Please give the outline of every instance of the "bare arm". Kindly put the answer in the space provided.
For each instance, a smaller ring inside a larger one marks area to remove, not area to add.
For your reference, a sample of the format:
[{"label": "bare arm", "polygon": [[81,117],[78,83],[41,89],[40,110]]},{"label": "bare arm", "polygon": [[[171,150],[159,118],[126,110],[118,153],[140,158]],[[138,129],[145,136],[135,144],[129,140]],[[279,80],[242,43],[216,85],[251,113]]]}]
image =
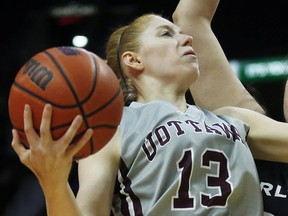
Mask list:
[{"label": "bare arm", "polygon": [[78,174],[79,172],[79,190],[77,196],[77,201],[82,212],[85,216],[93,215],[108,216],[110,215],[111,208],[114,189],[116,176],[119,165],[120,153],[119,132],[117,132],[113,138],[100,152],[79,161]]},{"label": "bare arm", "polygon": [[50,105],[46,105],[43,111],[40,129],[40,135],[37,134],[33,127],[32,114],[31,110],[29,106],[25,106],[24,113],[24,128],[29,144],[30,148],[26,149],[21,143],[16,130],[13,130],[13,135],[12,146],[23,164],[27,166],[36,176],[43,190],[45,196],[47,211],[48,215],[58,216],[74,216],[82,215],[76,203],[74,195],[68,183],[68,179],[73,160],[73,155],[80,150],[85,143],[89,140],[92,134],[92,129],[88,130],[80,140],[73,145],[69,146],[71,142],[82,122],[81,116],[76,117],[67,131],[59,140],[53,140],[50,129],[52,111],[52,107]]},{"label": "bare arm", "polygon": [[225,107],[217,109],[213,112],[217,114],[227,115],[241,120],[249,125],[250,129],[248,134],[248,138],[247,142],[255,159],[274,161],[281,162],[288,162],[288,123],[279,122],[257,112],[248,109],[232,107]]},{"label": "bare arm", "polygon": [[196,83],[193,84],[190,89],[196,104],[206,109],[213,110],[225,106],[234,106],[247,108],[261,113],[265,113],[261,107],[245,88],[234,73],[218,41],[211,28],[211,23],[220,0],[180,0],[178,5],[173,15],[173,22],[182,29],[184,33],[191,35],[193,38],[193,43],[192,45],[195,50],[198,57],[200,69],[200,76]]}]

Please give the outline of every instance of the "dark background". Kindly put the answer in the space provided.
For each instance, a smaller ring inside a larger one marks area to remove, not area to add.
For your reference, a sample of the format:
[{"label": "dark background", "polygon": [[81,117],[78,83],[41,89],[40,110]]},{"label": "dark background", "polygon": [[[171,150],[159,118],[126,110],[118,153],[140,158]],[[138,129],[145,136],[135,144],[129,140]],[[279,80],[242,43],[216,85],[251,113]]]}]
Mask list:
[{"label": "dark background", "polygon": [[[16,74],[22,65],[32,56],[50,47],[67,45],[71,46],[71,39],[74,34],[85,34],[90,37],[90,42],[86,48],[104,58],[104,46],[110,32],[119,25],[125,24],[137,16],[149,12],[160,13],[169,18],[179,0],[142,0],[134,1],[124,0],[120,1],[104,0],[85,1],[51,0],[35,1],[16,0],[1,2],[0,11],[1,50],[0,61],[0,122],[1,126],[0,135],[1,144],[0,157],[0,215],[9,216],[40,216],[45,215],[43,196],[36,179],[28,169],[21,164],[10,146],[11,138],[11,127],[7,110],[7,104],[10,87]],[[222,1],[213,22],[213,28],[229,60],[236,59],[248,59],[279,56],[286,56],[288,52],[287,8],[284,0],[269,1],[265,0],[245,0],[241,1]],[[285,80],[280,79],[262,82],[244,83],[248,88],[252,89],[259,102],[265,106],[272,117],[284,122],[282,106]],[[98,7],[98,12],[89,16],[71,17],[53,17],[50,12],[57,7],[65,8],[65,6],[93,5]],[[72,169],[71,181],[72,187],[76,179],[76,173]],[[77,190],[77,183],[74,189]]]}]

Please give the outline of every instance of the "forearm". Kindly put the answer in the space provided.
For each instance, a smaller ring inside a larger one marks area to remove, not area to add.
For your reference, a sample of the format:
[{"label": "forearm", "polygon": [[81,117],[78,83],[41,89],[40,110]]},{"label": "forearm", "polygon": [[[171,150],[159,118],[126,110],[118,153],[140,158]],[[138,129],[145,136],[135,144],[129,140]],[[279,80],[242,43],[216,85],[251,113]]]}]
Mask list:
[{"label": "forearm", "polygon": [[[173,14],[173,19],[176,23],[184,21],[181,17],[185,17],[188,18],[188,22],[193,20],[191,19],[198,17],[205,19],[210,22],[211,22],[217,9],[220,0],[180,0]],[[184,31],[186,31],[190,32],[190,29],[184,29]]]},{"label": "forearm", "polygon": [[43,189],[45,198],[47,214],[49,216],[78,216],[82,215],[76,202],[76,200],[72,190],[71,189],[68,183],[67,184],[67,185],[63,187],[59,188],[47,189],[49,188]]},{"label": "forearm", "polygon": [[249,147],[255,159],[265,160],[272,161],[283,162],[288,163],[288,124],[282,122],[276,121],[266,116],[250,110],[236,107],[224,107],[218,109],[214,111],[215,114],[220,115],[226,115],[234,118],[239,119],[247,124],[250,128],[248,133],[247,140]]},{"label": "forearm", "polygon": [[253,113],[249,118],[250,130],[248,136],[248,143],[254,158],[262,160],[274,161],[279,162],[288,163],[288,133],[287,135],[288,128],[288,124],[283,122],[276,121],[272,119],[265,116]]},{"label": "forearm", "polygon": [[220,0],[180,0],[180,1],[173,15],[173,21],[182,29],[184,33],[189,34],[193,37],[193,41],[192,45],[197,54],[200,70],[200,75],[197,81],[190,88],[195,103],[201,107],[212,110],[225,106],[236,106],[251,109],[264,114],[264,111],[261,107],[245,88],[235,74],[221,46],[211,28],[211,23]]},{"label": "forearm", "polygon": [[81,214],[80,210],[76,202],[76,200],[72,190],[71,189],[68,183],[65,187],[49,189],[44,189],[45,200],[46,204],[47,214],[49,216],[80,216]]},{"label": "forearm", "polygon": [[256,141],[248,138],[248,142],[249,146],[254,158],[256,159],[270,161],[285,163],[288,163],[288,143],[283,141],[279,142],[278,140],[271,140],[263,138],[260,138]]}]

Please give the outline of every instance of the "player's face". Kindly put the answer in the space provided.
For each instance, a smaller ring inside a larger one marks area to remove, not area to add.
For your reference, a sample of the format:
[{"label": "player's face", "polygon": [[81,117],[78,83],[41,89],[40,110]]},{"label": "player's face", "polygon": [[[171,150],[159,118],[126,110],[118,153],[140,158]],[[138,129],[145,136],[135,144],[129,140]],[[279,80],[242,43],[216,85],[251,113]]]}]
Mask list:
[{"label": "player's face", "polygon": [[145,68],[145,72],[154,77],[162,80],[160,81],[179,83],[179,86],[187,88],[197,79],[199,74],[198,65],[198,61],[192,46],[192,37],[184,34],[181,31],[178,27],[169,21],[163,18],[155,16],[155,18],[147,24],[148,26],[141,38],[141,46],[139,54],[142,62]]}]

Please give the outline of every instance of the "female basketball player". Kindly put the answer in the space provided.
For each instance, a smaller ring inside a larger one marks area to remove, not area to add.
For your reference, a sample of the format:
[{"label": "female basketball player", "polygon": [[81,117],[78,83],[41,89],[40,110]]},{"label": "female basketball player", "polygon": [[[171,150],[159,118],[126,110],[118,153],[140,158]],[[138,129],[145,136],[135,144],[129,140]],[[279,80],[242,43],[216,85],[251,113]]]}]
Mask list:
[{"label": "female basketball player", "polygon": [[[183,33],[179,27],[159,16],[149,14],[138,18],[128,26],[115,31],[110,37],[107,48],[107,57],[108,63],[120,78],[126,101],[129,106],[125,108],[119,130],[108,144],[96,154],[79,161],[79,189],[76,200],[68,183],[68,178],[74,154],[88,141],[92,133],[91,128],[86,132],[76,145],[69,145],[81,123],[81,117],[77,116],[66,134],[58,140],[52,140],[50,126],[52,110],[50,104],[44,108],[39,137],[33,128],[32,114],[28,104],[24,111],[25,130],[31,149],[26,149],[22,146],[14,129],[12,145],[23,163],[32,170],[39,180],[45,195],[48,215],[110,215],[111,205],[114,215],[263,215],[262,200],[258,177],[252,154],[255,158],[287,162],[288,146],[287,124],[277,122],[256,112],[240,108],[220,108],[213,113],[188,104],[185,99],[185,92],[195,83],[199,75],[198,57],[193,48],[193,37]],[[189,0],[199,7],[208,4],[206,0]],[[204,16],[198,20],[204,25],[210,24]],[[219,0],[213,0],[215,4],[208,13],[216,9]],[[194,31],[205,31],[197,26]],[[190,91],[199,91],[194,86]],[[249,104],[252,97],[247,96]],[[262,110],[256,105],[255,110]],[[236,119],[221,114],[231,115]],[[205,58],[200,54],[199,59]],[[218,108],[217,104],[211,108]],[[246,142],[248,138],[249,148]]]}]

